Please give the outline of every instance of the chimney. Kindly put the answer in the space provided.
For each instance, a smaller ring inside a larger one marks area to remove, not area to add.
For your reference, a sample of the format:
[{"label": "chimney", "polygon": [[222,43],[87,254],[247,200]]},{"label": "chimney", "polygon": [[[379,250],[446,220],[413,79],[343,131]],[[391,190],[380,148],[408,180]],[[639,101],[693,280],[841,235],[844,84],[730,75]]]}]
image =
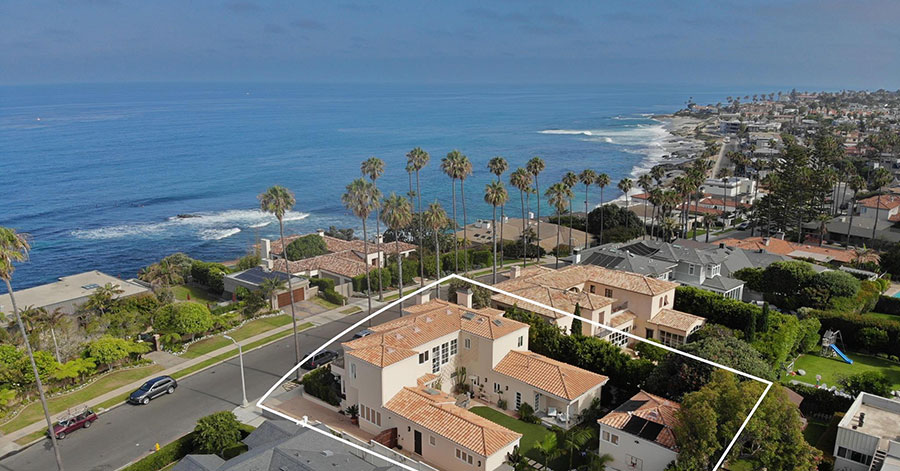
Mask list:
[{"label": "chimney", "polygon": [[511,279],[515,279],[521,276],[521,267],[517,265],[514,265],[514,266],[510,268],[509,277]]},{"label": "chimney", "polygon": [[720,242],[719,244],[719,248],[722,249],[724,249],[726,247],[724,243]]},{"label": "chimney", "polygon": [[581,261],[582,257],[581,253],[581,249],[577,248],[573,248],[573,264],[579,264]]},{"label": "chimney", "polygon": [[509,217],[504,215],[502,218],[502,222],[505,224],[506,223],[508,223],[509,219]]},{"label": "chimney", "polygon": [[260,241],[260,257],[263,259],[270,259],[271,245],[271,241],[263,237]]},{"label": "chimney", "polygon": [[419,293],[414,296],[414,301],[416,305],[425,304],[430,301],[430,290],[426,290]]},{"label": "chimney", "polygon": [[768,247],[769,245],[770,239],[768,237],[764,237],[762,240],[764,246]]},{"label": "chimney", "polygon": [[473,292],[470,287],[463,290],[458,290],[456,293],[456,302],[457,304],[469,309],[472,309],[473,305]]},{"label": "chimney", "polygon": [[384,238],[383,234],[378,234],[376,237],[376,243],[379,244],[384,244]]},{"label": "chimney", "polygon": [[533,212],[530,211],[526,214],[528,214],[528,219],[530,220],[534,219],[534,215],[535,216]]},{"label": "chimney", "polygon": [[317,235],[321,237],[324,237],[325,235],[325,231],[322,229],[317,229]]}]

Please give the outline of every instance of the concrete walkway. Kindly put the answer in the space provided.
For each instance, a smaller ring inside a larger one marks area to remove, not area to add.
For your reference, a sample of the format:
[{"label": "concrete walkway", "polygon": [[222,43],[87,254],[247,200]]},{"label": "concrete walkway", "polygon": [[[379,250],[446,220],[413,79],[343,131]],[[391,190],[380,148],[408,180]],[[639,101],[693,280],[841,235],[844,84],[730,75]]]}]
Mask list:
[{"label": "concrete walkway", "polygon": [[[4,456],[25,447],[15,444],[16,440],[36,432],[46,429],[46,421],[42,420],[0,437],[0,456]],[[339,308],[309,316],[303,316],[298,312],[298,320],[318,326],[337,320],[346,318],[347,314],[340,313],[350,305],[355,305],[366,309],[366,299],[352,298],[348,304]],[[237,350],[232,344],[192,359],[186,359],[180,362],[166,361],[166,363],[177,363],[151,376],[171,375],[181,370],[191,367],[214,357]],[[144,378],[86,401],[84,405],[93,408],[104,402],[135,390],[143,384],[148,378]],[[292,324],[289,324],[271,329],[238,342],[243,346],[263,339],[278,333],[292,329]],[[373,299],[372,304],[374,309],[388,303],[380,303]],[[99,414],[105,410],[97,410]],[[121,403],[110,408],[123,404]]]}]

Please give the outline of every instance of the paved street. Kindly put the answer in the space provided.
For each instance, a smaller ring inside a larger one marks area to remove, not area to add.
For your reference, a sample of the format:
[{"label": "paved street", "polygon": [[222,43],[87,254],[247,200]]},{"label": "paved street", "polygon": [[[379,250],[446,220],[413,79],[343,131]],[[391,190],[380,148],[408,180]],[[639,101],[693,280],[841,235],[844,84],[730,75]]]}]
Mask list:
[{"label": "paved street", "polygon": [[[105,414],[89,430],[80,430],[59,442],[66,471],[114,470],[150,452],[157,442],[163,445],[192,430],[199,418],[214,412],[233,409],[241,403],[239,361],[235,358],[184,379],[173,395],[160,397],[146,406],[122,405]],[[244,358],[248,398],[254,402],[285,373],[294,365],[293,340],[288,337],[270,345],[246,354]],[[57,469],[49,441],[46,440],[0,462],[0,471],[40,471]],[[304,356],[366,315],[364,311],[300,333],[301,346]],[[398,316],[398,312],[394,309],[379,316],[375,323]]]}]

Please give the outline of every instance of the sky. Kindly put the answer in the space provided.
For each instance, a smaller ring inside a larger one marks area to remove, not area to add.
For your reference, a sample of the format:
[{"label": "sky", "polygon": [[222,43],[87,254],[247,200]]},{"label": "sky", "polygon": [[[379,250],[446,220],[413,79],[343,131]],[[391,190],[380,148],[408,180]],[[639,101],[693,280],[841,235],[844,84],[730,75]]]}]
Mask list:
[{"label": "sky", "polygon": [[830,89],[853,88],[900,88],[900,1],[895,0],[539,1],[398,1],[164,0],[0,0],[0,84],[154,81],[248,81],[422,83],[577,83],[581,84],[658,83],[701,85],[792,85]]}]

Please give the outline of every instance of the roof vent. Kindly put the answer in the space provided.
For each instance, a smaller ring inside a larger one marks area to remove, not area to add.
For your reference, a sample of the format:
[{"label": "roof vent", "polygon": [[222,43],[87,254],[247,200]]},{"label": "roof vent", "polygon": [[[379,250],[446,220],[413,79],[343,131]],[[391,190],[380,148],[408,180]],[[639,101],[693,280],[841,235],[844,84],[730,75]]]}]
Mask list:
[{"label": "roof vent", "polygon": [[86,290],[90,290],[99,288],[99,285],[95,283],[90,283],[92,284],[83,285],[82,288]]},{"label": "roof vent", "polygon": [[418,326],[414,326],[413,331],[415,333],[420,333],[421,331],[421,330]]},{"label": "roof vent", "polygon": [[462,316],[463,318],[467,320],[471,320],[475,318],[475,314],[471,312],[465,312]]},{"label": "roof vent", "polygon": [[426,316],[425,318],[425,322],[428,323],[432,322],[433,320],[430,316]]},{"label": "roof vent", "polygon": [[395,337],[398,341],[399,340],[404,338],[402,334],[397,333],[396,335],[395,333]]},{"label": "roof vent", "polygon": [[502,324],[502,322],[498,319],[494,319],[492,322],[497,326],[501,326]]},{"label": "roof vent", "polygon": [[423,390],[426,394],[433,395],[437,395],[441,394],[436,390],[432,388],[427,388]]},{"label": "roof vent", "polygon": [[334,455],[334,452],[330,450],[323,450],[321,454],[327,457],[330,457]]}]

